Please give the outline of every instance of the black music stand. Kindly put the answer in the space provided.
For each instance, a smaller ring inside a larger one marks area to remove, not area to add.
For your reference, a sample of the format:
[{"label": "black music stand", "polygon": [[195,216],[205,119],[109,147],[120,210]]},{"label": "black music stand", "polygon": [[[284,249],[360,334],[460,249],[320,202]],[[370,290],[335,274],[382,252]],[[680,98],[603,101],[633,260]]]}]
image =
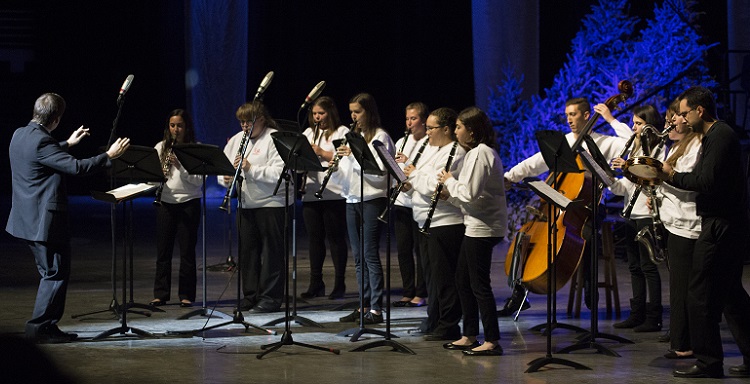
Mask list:
[{"label": "black music stand", "polygon": [[[289,210],[288,195],[289,170],[296,176],[298,171],[308,171],[319,172],[325,170],[306,138],[302,134],[288,130],[275,132],[271,134],[278,152],[284,161],[285,165],[274,191],[274,196],[278,191],[281,181],[285,180],[286,200],[285,208]],[[289,268],[288,235],[288,222],[285,222],[285,297],[286,309],[284,317],[267,322],[264,326],[272,326],[288,320],[294,320],[297,324],[324,328],[319,323],[297,314],[297,239],[296,210],[297,188],[294,194],[295,206],[292,210],[292,257],[292,290],[291,294],[292,300],[291,315],[288,308],[290,293],[288,287]],[[284,216],[289,217],[288,212]],[[295,186],[299,179],[294,182]]]},{"label": "black music stand", "polygon": [[[551,275],[547,280],[547,314],[546,353],[545,357],[538,358],[528,363],[529,367],[525,372],[530,374],[549,364],[558,364],[580,369],[590,370],[590,368],[578,363],[564,359],[552,357],[552,335],[553,317],[555,309],[554,303],[556,295],[553,285],[555,278],[555,265],[552,260],[552,256],[557,250],[557,217],[561,211],[576,208],[577,204],[572,202],[556,190],[557,174],[562,173],[576,173],[581,172],[571,149],[561,132],[549,130],[545,131],[537,131],[536,135],[540,150],[548,167],[552,172],[553,187],[541,181],[524,181],[537,195],[548,203],[548,224],[547,265]],[[561,210],[556,213],[554,206]]]},{"label": "black music stand", "polygon": [[363,218],[364,210],[364,174],[384,175],[363,137],[359,133],[353,132],[346,133],[347,144],[351,150],[351,154],[360,165],[361,170],[360,175],[360,261],[360,269],[359,290],[358,294],[359,298],[360,319],[359,323],[359,327],[347,329],[338,333],[337,336],[350,337],[351,342],[358,341],[361,336],[365,334],[373,334],[388,337],[389,333],[374,329],[369,329],[364,326],[364,298],[363,294],[364,288],[364,275],[365,269],[363,263],[365,263],[364,228],[364,222]]},{"label": "black music stand", "polygon": [[[278,131],[271,134],[279,155],[284,159],[285,165],[279,180],[285,179],[285,209],[289,210],[289,178],[288,170],[294,174],[298,171],[309,171],[318,172],[324,170],[305,136],[297,132],[290,132]],[[259,348],[265,350],[256,356],[259,359],[271,352],[275,351],[285,345],[296,345],[308,348],[339,354],[339,350],[294,341],[290,325],[292,319],[301,324],[323,327],[317,323],[296,314],[296,280],[295,280],[293,297],[294,305],[294,312],[290,315],[289,282],[288,276],[289,272],[288,226],[289,218],[288,212],[285,216],[285,226],[284,233],[285,243],[284,250],[285,266],[284,270],[285,288],[285,316],[264,325],[274,325],[283,321],[285,325],[285,329],[279,342],[263,345]],[[294,275],[296,275],[296,213],[293,213],[294,218],[293,231]],[[297,210],[293,207],[293,211]]]},{"label": "black music stand", "polygon": [[[102,332],[91,340],[98,340],[116,334],[124,334],[131,332],[139,336],[155,337],[153,334],[127,325],[127,314],[130,308],[140,308],[152,311],[165,312],[158,308],[144,304],[135,303],[133,299],[133,243],[134,239],[133,230],[133,211],[132,200],[157,187],[143,184],[141,188],[128,189],[132,184],[106,192],[91,191],[92,195],[95,199],[108,202],[114,205],[120,202],[124,202],[123,209],[127,216],[125,227],[125,246],[128,257],[123,256],[122,265],[123,269],[122,276],[122,310],[120,316],[121,326]],[[126,180],[130,183],[137,181],[147,182],[158,181],[164,181],[164,177],[156,149],[149,147],[131,145],[125,153],[113,161],[112,174],[113,179]],[[130,300],[126,304],[126,287],[129,281]],[[128,258],[130,263],[129,272],[127,266]]]},{"label": "black music stand", "polygon": [[[386,311],[385,321],[386,327],[385,336],[385,340],[377,340],[362,346],[353,349],[352,352],[359,352],[378,347],[391,347],[392,351],[415,355],[416,353],[411,349],[396,341],[391,340],[390,323],[390,311],[391,297],[390,293],[391,263],[390,243],[391,217],[391,205],[389,200],[386,210],[386,265],[385,269]],[[390,154],[385,146],[382,142],[375,140],[373,145],[378,155],[388,172],[388,181],[387,185],[391,185],[391,177],[395,178],[397,182],[397,188],[401,188],[402,184],[406,182],[407,178],[403,171],[396,163],[394,157]]]},{"label": "black music stand", "polygon": [[[597,217],[598,196],[602,192],[599,183],[592,183],[592,193],[594,200],[591,217],[592,225],[592,231],[590,265],[590,278],[592,288],[588,291],[591,305],[590,332],[580,339],[577,343],[562,349],[557,353],[568,353],[579,350],[588,349],[592,349],[599,353],[615,357],[621,357],[618,353],[596,342],[596,338],[600,337],[621,342],[622,343],[633,344],[633,342],[622,337],[610,334],[602,333],[598,332],[598,292],[597,283],[598,279],[597,234],[598,230]],[[577,150],[586,168],[604,185],[611,187],[612,183],[609,173],[604,170],[610,167],[605,163],[603,168],[601,165],[601,160],[596,160],[591,154],[581,147]],[[588,147],[592,144],[587,143]]]},{"label": "black music stand", "polygon": [[[536,132],[535,135],[542,155],[548,168],[552,171],[554,178],[552,187],[556,190],[557,175],[561,173],[580,173],[584,171],[579,167],[574,154],[571,148],[567,143],[565,137],[561,132],[553,130],[542,130]],[[550,333],[555,329],[559,328],[571,330],[581,333],[588,332],[580,327],[558,322],[556,317],[557,299],[555,290],[553,290],[550,298],[548,291],[548,305],[551,298],[551,321],[531,327],[530,330],[537,331],[543,331],[544,336]],[[549,275],[549,280],[556,282],[557,262],[550,262],[548,265]],[[559,213],[552,215],[552,206],[549,206],[548,220],[554,219],[555,224],[558,217]],[[554,245],[553,250],[553,254],[557,252],[557,237],[556,234],[553,238]],[[528,294],[528,290],[524,296],[524,302]],[[548,245],[553,244],[548,241]],[[554,230],[558,229],[555,225]]]},{"label": "black music stand", "polygon": [[177,144],[172,147],[174,154],[185,169],[190,175],[202,175],[202,212],[201,216],[202,234],[202,308],[190,312],[179,317],[178,320],[188,319],[196,315],[210,317],[217,314],[221,317],[228,318],[233,318],[226,314],[216,311],[215,307],[209,311],[207,307],[207,296],[206,269],[207,259],[206,236],[206,175],[231,175],[236,171],[220,148],[214,145],[191,143],[188,144]]}]

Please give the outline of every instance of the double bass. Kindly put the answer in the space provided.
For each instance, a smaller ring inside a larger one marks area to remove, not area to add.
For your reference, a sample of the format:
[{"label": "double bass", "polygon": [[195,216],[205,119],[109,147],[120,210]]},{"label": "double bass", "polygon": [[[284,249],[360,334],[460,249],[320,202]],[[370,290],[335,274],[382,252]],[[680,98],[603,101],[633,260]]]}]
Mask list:
[{"label": "double bass", "polygon": [[[512,283],[520,283],[531,292],[539,294],[547,294],[547,283],[552,275],[547,262],[548,236],[548,227],[546,214],[548,207],[546,202],[542,202],[538,208],[528,208],[533,214],[533,219],[527,221],[521,228],[506,253],[505,273],[513,279]],[[553,208],[558,230],[556,242],[557,249],[553,250],[552,261],[555,266],[555,280],[552,285],[556,291],[563,287],[576,271],[580,262],[586,242],[583,236],[583,229],[590,215],[588,209],[573,209],[558,214],[557,208]],[[545,181],[570,200],[582,200],[587,208],[593,203],[598,204],[600,196],[592,197],[592,177],[587,171],[578,173],[564,173],[557,175],[557,180],[552,180],[552,173]],[[614,110],[618,105],[633,94],[633,84],[626,80],[618,82],[619,93],[607,99],[605,103],[610,110]],[[594,113],[583,128],[577,139],[571,147],[575,153],[586,135],[590,134],[593,126],[601,115]],[[575,156],[580,169],[585,169],[579,155]]]}]

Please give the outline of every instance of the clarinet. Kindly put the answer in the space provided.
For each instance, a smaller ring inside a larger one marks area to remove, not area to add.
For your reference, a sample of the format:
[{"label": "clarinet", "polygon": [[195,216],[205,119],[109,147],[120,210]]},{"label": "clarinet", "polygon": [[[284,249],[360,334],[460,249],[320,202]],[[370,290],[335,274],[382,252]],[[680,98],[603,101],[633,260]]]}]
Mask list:
[{"label": "clarinet", "polygon": [[[437,187],[431,197],[431,204],[424,224],[419,230],[423,235],[429,236],[430,234],[429,230],[431,223],[432,217],[439,201],[439,197],[441,192],[444,187],[444,183],[438,183]],[[458,143],[459,142],[455,141],[451,149],[448,159],[444,168],[445,172],[449,172],[453,161]]]},{"label": "clarinet", "polygon": [[[403,185],[400,185],[392,191],[389,202],[386,206],[383,212],[379,215],[378,219],[382,222],[387,222],[387,216],[390,207],[392,207],[400,193],[402,189]],[[425,139],[425,140],[418,150],[418,151],[410,165],[416,166],[426,147],[429,141],[430,140]],[[402,143],[402,147],[400,152],[404,151],[403,150],[404,146]]]},{"label": "clarinet", "polygon": [[219,208],[220,209],[229,213],[229,208],[231,196],[234,191],[235,185],[238,180],[239,179],[242,167],[242,159],[244,156],[247,144],[248,144],[250,135],[250,130],[244,131],[244,133],[239,146],[237,154],[234,158],[240,157],[240,161],[236,169],[235,174],[231,183],[227,190],[222,202]]},{"label": "clarinet", "polygon": [[[162,165],[162,171],[166,179],[168,177],[168,173],[171,166],[171,158],[173,154],[173,148],[176,141],[176,136],[172,136],[172,138],[169,151],[166,156],[163,164]],[[166,181],[162,181],[156,191],[155,195],[155,199],[153,205],[157,206],[161,206],[162,204],[161,202],[162,194]]]},{"label": "clarinet", "polygon": [[[329,164],[328,168],[326,171],[324,178],[318,191],[314,195],[319,199],[323,199],[323,192],[329,181],[332,174],[337,168],[341,157],[337,152]],[[350,126],[350,131],[354,131],[358,122],[355,120]],[[347,143],[346,137],[341,141],[341,146],[345,146]]]}]

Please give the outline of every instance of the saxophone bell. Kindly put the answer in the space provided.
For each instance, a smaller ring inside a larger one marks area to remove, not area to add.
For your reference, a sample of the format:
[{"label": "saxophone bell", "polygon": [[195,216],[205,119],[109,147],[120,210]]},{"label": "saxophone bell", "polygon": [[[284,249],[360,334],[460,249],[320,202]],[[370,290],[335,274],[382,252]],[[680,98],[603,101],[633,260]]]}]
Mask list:
[{"label": "saxophone bell", "polygon": [[[168,177],[171,166],[171,164],[173,153],[173,148],[177,141],[176,135],[173,135],[172,134],[168,152],[162,162],[162,171],[165,179]],[[157,206],[161,206],[163,204],[161,202],[163,190],[166,182],[166,180],[161,182],[155,193],[155,199],[153,205]]]}]

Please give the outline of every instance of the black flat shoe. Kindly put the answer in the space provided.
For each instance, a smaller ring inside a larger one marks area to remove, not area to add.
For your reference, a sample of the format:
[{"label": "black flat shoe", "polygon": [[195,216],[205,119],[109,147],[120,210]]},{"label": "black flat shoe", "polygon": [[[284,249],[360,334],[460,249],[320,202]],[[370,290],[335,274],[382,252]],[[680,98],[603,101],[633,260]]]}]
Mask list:
[{"label": "black flat shoe", "polygon": [[150,306],[154,306],[156,307],[164,305],[168,302],[167,301],[163,301],[159,299],[155,299],[150,302],[149,303]]},{"label": "black flat shoe", "polygon": [[668,359],[690,359],[695,357],[692,354],[688,355],[678,355],[675,351],[671,350],[667,352],[669,353],[664,354],[664,357]]},{"label": "black flat shoe", "polygon": [[360,316],[360,311],[359,311],[355,309],[352,313],[343,317],[339,318],[340,323],[341,322],[354,322],[359,320]]},{"label": "black flat shoe", "polygon": [[317,288],[310,287],[307,291],[302,293],[300,297],[304,299],[310,299],[312,298],[325,296],[325,287],[326,286],[322,285]]},{"label": "black flat shoe", "polygon": [[469,350],[477,347],[481,344],[477,341],[475,341],[475,342],[469,345],[458,345],[454,344],[451,342],[443,344],[443,348],[449,350],[455,350],[460,351]]},{"label": "black flat shoe", "polygon": [[393,308],[394,307],[405,307],[409,305],[411,303],[408,301],[396,301],[392,303]]},{"label": "black flat shoe", "polygon": [[376,314],[372,312],[369,312],[364,315],[363,323],[366,324],[377,324],[381,323],[385,320],[384,319],[382,314]]},{"label": "black flat shoe", "polygon": [[416,302],[416,303],[409,301],[411,302],[407,302],[407,306],[410,307],[421,307],[426,305],[426,301],[424,300],[419,301],[421,302]]},{"label": "black flat shoe", "polygon": [[697,365],[694,365],[689,368],[685,369],[680,369],[673,371],[673,377],[690,378],[722,378],[724,375],[722,366],[710,367],[702,368]]},{"label": "black flat shoe", "polygon": [[499,344],[495,348],[487,350],[476,351],[471,349],[462,351],[463,354],[467,356],[499,356],[503,355],[503,350]]}]

